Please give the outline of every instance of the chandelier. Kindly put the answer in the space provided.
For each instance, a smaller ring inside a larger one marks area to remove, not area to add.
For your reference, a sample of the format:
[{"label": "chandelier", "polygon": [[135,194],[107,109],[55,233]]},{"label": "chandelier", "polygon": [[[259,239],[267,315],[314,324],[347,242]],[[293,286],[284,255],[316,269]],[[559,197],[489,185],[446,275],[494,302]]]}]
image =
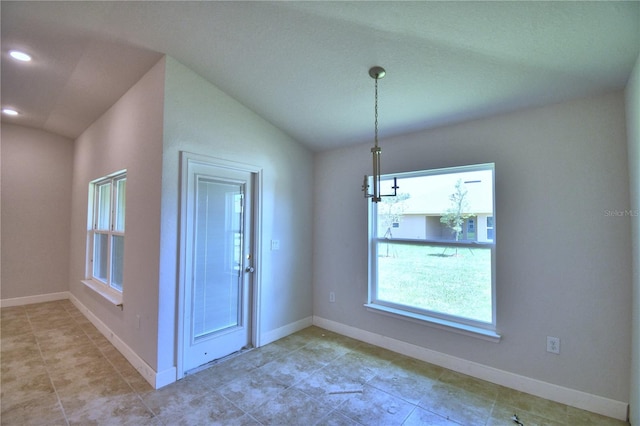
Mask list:
[{"label": "chandelier", "polygon": [[364,177],[362,188],[365,198],[371,198],[374,203],[380,202],[382,197],[393,196],[397,196],[397,178],[393,178],[394,183],[392,188],[394,193],[390,194],[381,194],[380,186],[381,180],[381,149],[378,145],[378,80],[382,78],[386,75],[385,69],[379,66],[375,66],[369,69],[369,76],[375,80],[375,105],[374,109],[375,113],[374,128],[375,128],[374,139],[374,145],[371,149],[373,164],[373,173],[372,177],[373,193],[368,192],[370,187],[367,174]]}]

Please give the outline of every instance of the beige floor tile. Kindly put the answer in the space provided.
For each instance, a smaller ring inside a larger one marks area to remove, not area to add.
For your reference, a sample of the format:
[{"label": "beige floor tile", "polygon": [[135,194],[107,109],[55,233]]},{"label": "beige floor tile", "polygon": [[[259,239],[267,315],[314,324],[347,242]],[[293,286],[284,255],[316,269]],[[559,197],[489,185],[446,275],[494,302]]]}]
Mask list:
[{"label": "beige floor tile", "polygon": [[56,317],[49,317],[46,315],[34,318],[30,318],[30,323],[34,331],[40,331],[56,329],[63,327],[73,326],[77,326],[77,322],[70,316],[65,312],[64,315]]},{"label": "beige floor tile", "polygon": [[7,363],[35,358],[42,360],[40,349],[35,339],[32,335],[19,335],[17,336],[5,337],[2,341],[2,349],[0,353],[2,357],[2,361]]},{"label": "beige floor tile", "polygon": [[187,426],[206,425],[227,425],[258,424],[257,422],[228,400],[223,397],[217,392],[212,391],[192,399],[188,403],[184,408],[177,411],[164,413],[160,418],[166,425],[183,425]]},{"label": "beige floor tile", "polygon": [[318,401],[296,389],[289,389],[258,407],[253,409],[250,414],[256,418],[261,423],[265,425],[313,425],[334,409],[331,406]]},{"label": "beige floor tile", "polygon": [[65,313],[68,305],[63,301],[54,301],[50,302],[46,302],[34,304],[26,305],[25,304],[24,308],[26,312],[29,316],[48,315],[53,315],[61,313]]},{"label": "beige floor tile", "polygon": [[288,357],[277,359],[267,364],[256,370],[257,374],[263,374],[274,379],[279,382],[288,386],[292,386],[306,378],[312,373],[322,368],[324,364],[318,362],[305,356],[307,354],[301,354],[297,351],[291,353]]},{"label": "beige floor tile", "polygon": [[34,399],[47,398],[55,395],[55,391],[48,375],[43,370],[42,374],[36,375],[28,374],[11,381],[5,381],[3,380],[0,393],[0,404],[2,412],[12,409],[27,401]]},{"label": "beige floor tile", "polygon": [[138,396],[134,394],[126,395],[104,397],[95,397],[88,401],[81,410],[77,410],[70,413],[67,410],[67,417],[70,425],[86,426],[91,425],[138,425],[142,426],[149,425],[157,425],[158,421],[154,417],[153,413],[144,405]]},{"label": "beige floor tile", "polygon": [[22,317],[26,317],[26,311],[24,307],[25,306],[12,306],[14,307],[10,307],[2,308],[0,311],[0,321],[11,318]]},{"label": "beige floor tile", "polygon": [[32,426],[43,425],[49,426],[66,425],[67,423],[60,404],[55,394],[52,393],[45,396],[34,397],[19,404],[15,404],[5,410],[4,407],[0,415],[2,425],[10,425],[23,426],[28,425]]},{"label": "beige floor tile", "polygon": [[429,391],[419,403],[420,407],[439,415],[445,418],[466,425],[477,425],[484,424],[489,418],[494,404],[494,400],[488,399],[461,388],[456,387],[442,382],[437,382]]},{"label": "beige floor tile", "polygon": [[259,348],[248,350],[241,354],[241,361],[244,365],[246,369],[250,369],[259,368],[264,365],[281,357],[289,354],[289,351],[278,345],[269,344]]},{"label": "beige floor tile", "polygon": [[49,348],[42,349],[42,357],[44,360],[47,368],[57,370],[74,369],[87,363],[104,362],[104,358],[101,352],[92,342],[88,340],[82,344],[76,345],[60,350],[53,350]]},{"label": "beige floor tile", "polygon": [[66,414],[69,416],[85,411],[90,407],[96,406],[96,401],[103,401],[107,402],[111,400],[120,401],[130,399],[138,399],[138,396],[124,380],[120,377],[108,377],[98,381],[93,381],[92,386],[81,387],[71,386],[62,390],[58,390],[58,395]]},{"label": "beige floor tile", "polygon": [[73,346],[85,344],[88,338],[84,331],[76,325],[70,325],[61,328],[49,330],[34,330],[34,335],[35,335],[39,345],[44,350],[63,350]]},{"label": "beige floor tile", "polygon": [[360,424],[341,413],[337,409],[328,414],[319,421],[316,426],[356,426],[360,425]]},{"label": "beige floor tile", "polygon": [[188,377],[184,379],[157,390],[152,390],[140,395],[145,405],[157,416],[161,418],[174,414],[170,413],[180,413],[184,411],[190,402],[192,400],[205,394],[210,391],[197,377]]},{"label": "beige floor tile", "polygon": [[3,333],[0,343],[0,353],[3,357],[10,356],[13,351],[23,351],[39,353],[39,348],[35,336],[29,332],[29,333],[13,335],[4,335]]},{"label": "beige floor tile", "polygon": [[[560,426],[565,424],[563,423],[542,417],[530,412],[520,410],[515,407],[505,405],[501,402],[497,402],[495,405],[488,422],[486,426],[513,426],[516,424],[513,420],[513,416],[517,415],[519,421],[528,426]],[[576,423],[576,425],[583,425],[580,423]]]},{"label": "beige floor tile", "polygon": [[106,383],[111,380],[122,379],[114,368],[105,359],[79,365],[72,369],[49,370],[50,377],[58,393],[64,395],[71,394]]},{"label": "beige floor tile", "polygon": [[14,358],[10,360],[2,358],[2,365],[0,369],[0,377],[2,385],[30,376],[36,376],[48,373],[43,361],[39,353],[32,353],[22,358]]},{"label": "beige floor tile", "polygon": [[308,343],[312,337],[312,335],[307,333],[306,329],[301,332],[290,335],[271,343],[273,345],[278,346],[288,351],[293,351],[302,347]]},{"label": "beige floor tile", "polygon": [[516,408],[522,413],[530,413],[537,416],[560,423],[567,423],[567,406],[565,405],[507,388],[501,388],[497,398],[497,404],[500,406],[508,406]]},{"label": "beige floor tile", "polygon": [[338,358],[332,367],[337,370],[341,371],[343,375],[348,375],[349,378],[357,378],[361,381],[366,382],[370,380],[385,369],[389,365],[390,361],[385,359],[376,357],[375,355],[363,350],[363,352],[355,350]]},{"label": "beige floor tile", "polygon": [[494,385],[315,327],[311,327],[265,346],[232,356],[163,389],[155,390],[69,300],[0,309],[0,388],[1,424],[6,425],[190,425],[206,424],[243,425],[267,424],[306,425],[415,425],[514,425],[511,416],[516,413],[526,426],[629,426],[623,422]]},{"label": "beige floor tile", "polygon": [[567,421],[569,425],[577,424],[587,426],[628,426],[629,422],[606,417],[598,414],[572,407],[567,407]]},{"label": "beige floor tile", "polygon": [[250,411],[254,407],[259,406],[276,397],[282,392],[286,390],[287,386],[269,377],[262,375],[256,374],[241,377],[225,384],[215,390],[244,411]]},{"label": "beige floor tile", "polygon": [[370,385],[413,404],[417,404],[426,394],[430,392],[437,380],[416,373],[414,369],[407,370],[395,364],[391,363],[371,380],[367,383]]},{"label": "beige floor tile", "polygon": [[381,361],[389,361],[389,362],[402,356],[402,355],[396,353],[386,349],[377,346],[362,342],[360,342],[357,346],[353,348],[353,352],[365,356],[375,357],[377,359]]},{"label": "beige floor tile", "polygon": [[313,373],[293,387],[309,395],[315,399],[336,407],[343,403],[347,400],[363,392],[366,381],[361,379],[358,375],[352,372],[334,368],[334,365],[329,365]]},{"label": "beige floor tile", "polygon": [[414,374],[433,379],[439,379],[445,370],[444,368],[413,358],[401,355],[392,360],[390,363],[405,370],[409,373]]},{"label": "beige floor tile", "polygon": [[485,398],[493,400],[496,399],[502,387],[498,385],[460,373],[449,370],[445,370],[439,378],[440,381],[457,387],[463,388]]},{"label": "beige floor tile", "polygon": [[228,383],[233,380],[252,374],[256,369],[252,364],[246,365],[241,357],[234,358],[222,361],[204,370],[198,372],[195,376],[211,389],[215,389],[224,384]]},{"label": "beige floor tile", "polygon": [[422,426],[426,425],[433,426],[455,426],[460,424],[455,422],[454,422],[443,417],[426,410],[419,407],[416,407],[407,419],[403,424],[403,426]]},{"label": "beige floor tile", "polygon": [[373,387],[365,385],[361,394],[356,394],[337,408],[341,413],[361,424],[366,425],[401,425],[409,416],[415,406],[401,399]]},{"label": "beige floor tile", "polygon": [[7,318],[9,319],[4,319],[0,325],[0,332],[3,338],[13,336],[25,335],[29,335],[32,331],[31,325],[27,319],[23,318]]}]

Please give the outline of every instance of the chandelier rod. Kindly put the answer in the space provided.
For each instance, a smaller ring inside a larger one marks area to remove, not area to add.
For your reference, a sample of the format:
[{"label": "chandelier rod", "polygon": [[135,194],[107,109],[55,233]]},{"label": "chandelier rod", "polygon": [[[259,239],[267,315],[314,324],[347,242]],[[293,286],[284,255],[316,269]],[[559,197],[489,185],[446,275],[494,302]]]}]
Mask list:
[{"label": "chandelier rod", "polygon": [[381,197],[392,196],[396,196],[398,187],[397,184],[397,180],[394,176],[393,194],[380,194],[381,174],[381,168],[380,164],[381,156],[381,149],[378,143],[378,80],[382,78],[387,74],[383,67],[375,66],[369,69],[369,76],[375,80],[375,93],[374,116],[374,146],[371,150],[373,163],[373,173],[372,177],[373,193],[368,192],[369,186],[368,179],[365,174],[362,188],[365,198],[372,198],[372,202],[376,203],[381,201]]}]

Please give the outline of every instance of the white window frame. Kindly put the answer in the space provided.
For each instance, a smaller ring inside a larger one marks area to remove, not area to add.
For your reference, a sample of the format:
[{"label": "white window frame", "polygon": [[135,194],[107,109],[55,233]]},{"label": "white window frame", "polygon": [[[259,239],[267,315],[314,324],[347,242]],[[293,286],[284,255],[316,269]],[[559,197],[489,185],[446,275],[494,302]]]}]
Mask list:
[{"label": "white window frame", "polygon": [[[483,322],[461,317],[383,301],[377,299],[377,274],[378,246],[380,242],[384,240],[384,236],[377,236],[378,229],[377,218],[377,203],[370,203],[368,211],[368,251],[369,273],[368,299],[365,306],[369,311],[379,313],[400,319],[407,320],[495,342],[499,341],[501,337],[496,330],[496,244],[495,227],[493,240],[488,242],[439,241],[431,239],[420,240],[397,238],[393,237],[393,242],[399,244],[418,244],[466,247],[488,247],[491,251],[491,301],[492,307],[491,322]],[[493,218],[495,225],[495,163],[487,163],[474,165],[418,171],[381,176],[382,180],[398,177],[400,190],[402,186],[400,179],[405,178],[467,172],[485,170],[491,170],[493,175]]]},{"label": "white window frame", "polygon": [[[122,306],[122,295],[125,283],[121,283],[122,290],[114,286],[112,274],[113,268],[113,261],[112,257],[114,237],[125,237],[126,221],[126,200],[122,220],[124,229],[118,230],[115,223],[117,219],[116,213],[118,192],[117,183],[125,180],[125,200],[126,198],[126,186],[127,174],[125,169],[89,182],[88,196],[87,233],[87,251],[85,273],[85,279],[83,283],[116,305]],[[101,279],[94,274],[94,243],[96,234],[107,235],[107,243],[106,280]],[[98,229],[99,202],[97,189],[104,184],[110,184],[109,216],[107,229]]]}]

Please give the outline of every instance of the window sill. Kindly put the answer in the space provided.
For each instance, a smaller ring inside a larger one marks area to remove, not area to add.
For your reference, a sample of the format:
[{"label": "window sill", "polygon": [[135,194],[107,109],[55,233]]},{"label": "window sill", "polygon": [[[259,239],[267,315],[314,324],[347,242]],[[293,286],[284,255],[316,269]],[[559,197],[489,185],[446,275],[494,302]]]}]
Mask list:
[{"label": "window sill", "polygon": [[501,335],[493,331],[470,325],[455,322],[439,318],[414,313],[375,304],[368,303],[364,305],[369,311],[389,316],[395,318],[415,322],[433,327],[485,340],[497,343],[501,340]]},{"label": "window sill", "polygon": [[103,284],[97,282],[93,280],[88,279],[86,280],[80,280],[84,285],[91,289],[104,298],[115,305],[122,308],[123,301],[122,300],[122,294],[109,289]]}]

